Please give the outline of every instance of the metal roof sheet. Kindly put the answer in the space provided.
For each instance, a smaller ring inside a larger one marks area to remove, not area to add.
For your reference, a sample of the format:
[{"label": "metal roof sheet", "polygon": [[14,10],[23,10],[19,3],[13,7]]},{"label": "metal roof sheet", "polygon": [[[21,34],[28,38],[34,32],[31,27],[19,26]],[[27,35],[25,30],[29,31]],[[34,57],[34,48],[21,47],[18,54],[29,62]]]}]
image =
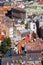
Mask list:
[{"label": "metal roof sheet", "polygon": [[18,31],[22,34],[30,32],[33,32],[29,29],[26,29]]}]

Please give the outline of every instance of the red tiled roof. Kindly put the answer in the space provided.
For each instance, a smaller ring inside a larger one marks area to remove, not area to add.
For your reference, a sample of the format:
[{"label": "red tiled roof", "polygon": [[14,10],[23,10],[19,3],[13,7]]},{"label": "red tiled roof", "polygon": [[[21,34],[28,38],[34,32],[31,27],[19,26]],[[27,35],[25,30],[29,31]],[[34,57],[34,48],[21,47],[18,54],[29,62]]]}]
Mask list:
[{"label": "red tiled roof", "polygon": [[43,65],[40,63],[38,64],[34,64],[37,65]]},{"label": "red tiled roof", "polygon": [[27,65],[34,65],[32,64],[24,64]]},{"label": "red tiled roof", "polygon": [[40,2],[38,3],[42,5],[43,5],[43,1],[42,1]]},{"label": "red tiled roof", "polygon": [[25,39],[25,42],[28,42],[29,40],[27,36]]},{"label": "red tiled roof", "polygon": [[31,38],[26,37],[25,39],[20,41],[17,46],[18,50],[21,50],[22,45],[26,43],[31,42]]},{"label": "red tiled roof", "polygon": [[[37,65],[43,65],[40,63],[38,64],[34,64]],[[21,64],[13,64],[16,65],[23,65]],[[27,65],[34,65],[32,64],[24,64]]]},{"label": "red tiled roof", "polygon": [[24,64],[27,65],[34,65],[32,64]]},{"label": "red tiled roof", "polygon": [[4,35],[0,35],[0,40],[3,40],[4,39]]},{"label": "red tiled roof", "polygon": [[38,39],[34,42],[30,43],[30,42],[25,45],[25,48],[28,50],[43,50],[43,40],[39,39]]}]

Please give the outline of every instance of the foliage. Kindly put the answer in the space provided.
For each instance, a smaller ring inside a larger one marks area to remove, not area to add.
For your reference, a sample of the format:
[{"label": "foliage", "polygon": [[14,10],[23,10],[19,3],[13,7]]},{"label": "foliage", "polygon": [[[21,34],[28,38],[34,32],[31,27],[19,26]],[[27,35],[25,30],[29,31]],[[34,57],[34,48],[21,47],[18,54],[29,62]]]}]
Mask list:
[{"label": "foliage", "polygon": [[10,38],[6,38],[8,37],[4,38],[4,39],[1,43],[0,49],[3,55],[9,50],[10,50],[11,46],[11,42]]}]

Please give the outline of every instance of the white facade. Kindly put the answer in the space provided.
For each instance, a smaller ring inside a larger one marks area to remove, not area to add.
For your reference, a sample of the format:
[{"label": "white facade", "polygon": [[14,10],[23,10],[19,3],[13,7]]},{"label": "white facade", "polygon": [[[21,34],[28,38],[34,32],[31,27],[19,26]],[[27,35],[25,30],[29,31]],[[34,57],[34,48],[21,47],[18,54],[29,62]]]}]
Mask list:
[{"label": "white facade", "polygon": [[33,22],[31,22],[30,25],[30,29],[36,33],[36,24]]},{"label": "white facade", "polygon": [[28,19],[25,19],[24,24],[28,23],[28,22],[32,20],[30,18],[26,18]]},{"label": "white facade", "polygon": [[13,38],[13,28],[12,26],[9,30],[9,37]]},{"label": "white facade", "polygon": [[15,25],[16,29],[17,30],[21,30],[25,29],[25,25],[23,24],[24,25],[18,24]]}]

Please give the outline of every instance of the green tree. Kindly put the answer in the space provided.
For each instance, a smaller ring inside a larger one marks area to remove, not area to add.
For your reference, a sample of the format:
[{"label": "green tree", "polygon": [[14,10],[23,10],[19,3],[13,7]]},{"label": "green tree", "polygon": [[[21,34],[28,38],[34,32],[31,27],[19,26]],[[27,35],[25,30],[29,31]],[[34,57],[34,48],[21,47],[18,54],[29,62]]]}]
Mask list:
[{"label": "green tree", "polygon": [[3,55],[9,50],[10,50],[11,46],[11,39],[6,37],[5,39],[4,37],[4,39],[1,43],[0,49]]}]

